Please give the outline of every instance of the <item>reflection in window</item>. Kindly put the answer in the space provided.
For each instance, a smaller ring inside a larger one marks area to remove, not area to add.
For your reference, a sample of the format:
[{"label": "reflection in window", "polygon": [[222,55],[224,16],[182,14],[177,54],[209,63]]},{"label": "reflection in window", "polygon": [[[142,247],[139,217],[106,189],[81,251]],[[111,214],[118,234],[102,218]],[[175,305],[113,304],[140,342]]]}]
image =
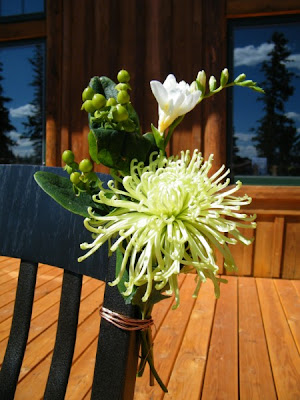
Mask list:
[{"label": "reflection in window", "polygon": [[263,96],[255,92],[246,92],[240,88],[233,88],[233,103],[231,153],[232,170],[235,177],[239,175],[270,176],[300,176],[300,82],[297,78],[300,74],[300,23],[278,24],[278,20],[276,24],[233,26],[233,63],[234,77],[244,72],[249,78],[255,80],[266,92]]},{"label": "reflection in window", "polygon": [[3,47],[0,47],[0,163],[18,163],[41,164],[44,158],[44,133],[45,129],[44,106],[45,68],[45,46],[43,41],[38,41],[35,43],[29,43]]},{"label": "reflection in window", "polygon": [[29,14],[44,13],[44,0],[0,0],[0,17],[16,16],[20,16]]}]

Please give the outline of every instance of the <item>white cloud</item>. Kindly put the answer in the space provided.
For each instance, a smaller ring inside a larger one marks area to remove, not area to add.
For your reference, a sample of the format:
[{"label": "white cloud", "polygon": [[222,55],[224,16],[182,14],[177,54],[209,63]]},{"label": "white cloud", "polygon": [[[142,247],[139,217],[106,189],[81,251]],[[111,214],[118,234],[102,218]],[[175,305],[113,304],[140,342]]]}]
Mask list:
[{"label": "white cloud", "polygon": [[296,121],[300,121],[300,113],[296,113],[296,112],[291,111],[289,112],[288,112],[284,115],[288,118],[292,119]]},{"label": "white cloud", "polygon": [[294,68],[300,70],[300,54],[291,54],[288,58],[289,62],[287,64],[286,62],[286,67],[289,68]]},{"label": "white cloud", "polygon": [[18,144],[17,145],[12,147],[12,150],[16,157],[17,156],[22,156],[20,157],[29,156],[33,154],[33,152],[32,143],[29,138],[21,138],[22,134],[14,130],[13,130],[9,132],[9,137],[14,141]]},{"label": "white cloud", "polygon": [[263,43],[256,47],[253,45],[248,45],[244,47],[236,48],[234,50],[234,63],[236,67],[244,65],[247,66],[254,66],[262,62],[268,58],[268,54],[273,48],[275,44],[267,43]]},{"label": "white cloud", "polygon": [[238,151],[239,156],[251,159],[254,157],[257,157],[257,153],[256,148],[252,145],[241,145],[243,146],[239,146],[239,153]]},{"label": "white cloud", "polygon": [[[268,59],[268,53],[273,50],[274,44],[272,43],[263,43],[257,47],[253,45],[249,45],[242,47],[238,47],[234,49],[234,64],[236,67],[241,66],[254,66]],[[292,68],[300,70],[300,53],[291,54],[288,58],[289,62],[285,63],[287,68]]]},{"label": "white cloud", "polygon": [[36,108],[34,105],[30,104],[28,104],[15,108],[10,108],[9,113],[10,111],[10,116],[13,118],[22,118],[27,116],[31,116],[35,114],[36,112]]},{"label": "white cloud", "polygon": [[251,142],[251,140],[253,136],[253,134],[251,133],[246,133],[238,132],[240,133],[235,133],[234,135],[238,141],[247,142]]}]

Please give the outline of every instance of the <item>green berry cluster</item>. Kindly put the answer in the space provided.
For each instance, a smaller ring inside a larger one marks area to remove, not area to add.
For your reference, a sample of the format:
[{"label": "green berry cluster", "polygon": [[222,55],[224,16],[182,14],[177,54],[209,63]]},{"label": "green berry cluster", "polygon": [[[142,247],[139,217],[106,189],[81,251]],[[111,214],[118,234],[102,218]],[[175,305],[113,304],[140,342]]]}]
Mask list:
[{"label": "green berry cluster", "polygon": [[107,129],[123,130],[129,132],[135,132],[138,128],[135,121],[131,118],[130,113],[131,108],[130,97],[128,92],[131,88],[129,83],[130,79],[129,73],[123,69],[117,75],[118,84],[116,84],[115,88],[117,92],[116,97],[106,98],[103,94],[97,93],[89,86],[83,90],[82,97],[83,103],[81,109],[84,110],[90,114],[90,122],[96,127]]},{"label": "green berry cluster", "polygon": [[74,153],[70,150],[65,150],[62,155],[62,161],[66,164],[65,169],[70,176],[70,181],[72,182],[74,191],[78,194],[81,192],[93,193],[99,191],[99,184],[101,183],[97,175],[93,170],[93,163],[88,159],[83,159],[79,164],[75,162],[75,158]]}]

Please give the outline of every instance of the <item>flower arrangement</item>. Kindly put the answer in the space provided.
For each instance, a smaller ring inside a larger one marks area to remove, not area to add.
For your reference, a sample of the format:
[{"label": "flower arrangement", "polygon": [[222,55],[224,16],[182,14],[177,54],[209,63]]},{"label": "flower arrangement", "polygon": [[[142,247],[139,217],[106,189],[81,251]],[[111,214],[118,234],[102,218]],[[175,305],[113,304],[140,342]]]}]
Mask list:
[{"label": "flower arrangement", "polygon": [[[122,70],[117,75],[118,84],[106,77],[94,77],[82,94],[82,109],[88,113],[90,131],[88,137],[90,156],[95,163],[104,165],[110,168],[112,178],[106,188],[93,169],[93,163],[87,158],[76,164],[73,151],[65,150],[61,158],[71,179],[61,178],[58,185],[49,173],[37,172],[34,178],[45,191],[66,208],[85,217],[84,226],[92,235],[92,243],[82,243],[81,247],[85,252],[78,261],[82,261],[98,250],[105,242],[109,241],[109,253],[117,252],[116,275],[110,285],[117,285],[126,303],[138,305],[142,320],[151,320],[152,309],[155,304],[173,294],[175,298],[174,309],[180,305],[180,292],[177,279],[179,274],[192,272],[196,274],[195,290],[192,296],[197,296],[201,283],[209,279],[213,281],[216,297],[220,295],[218,271],[215,250],[220,251],[224,258],[225,269],[233,270],[237,268],[227,245],[241,242],[247,245],[252,242],[240,233],[239,228],[255,228],[255,215],[250,216],[240,211],[240,207],[251,203],[251,199],[247,195],[240,197],[233,196],[241,187],[241,181],[229,187],[228,171],[223,165],[215,174],[210,174],[213,160],[212,154],[205,162],[199,152],[182,151],[179,156],[166,156],[166,147],[176,127],[188,112],[203,100],[230,86],[244,86],[259,92],[264,92],[251,80],[247,80],[244,74],[238,76],[234,81],[229,83],[228,69],[223,69],[218,87],[216,77],[210,76],[207,85],[205,72],[201,70],[191,85],[183,81],[178,83],[173,75],[169,75],[163,83],[156,81],[150,81],[151,89],[158,103],[158,126],[151,125],[151,132],[142,135],[138,116],[130,100],[130,77],[128,71]],[[137,375],[143,374],[146,361],[163,390],[167,392],[154,367],[150,326],[141,331],[141,363]],[[62,187],[65,193],[61,197]]]}]

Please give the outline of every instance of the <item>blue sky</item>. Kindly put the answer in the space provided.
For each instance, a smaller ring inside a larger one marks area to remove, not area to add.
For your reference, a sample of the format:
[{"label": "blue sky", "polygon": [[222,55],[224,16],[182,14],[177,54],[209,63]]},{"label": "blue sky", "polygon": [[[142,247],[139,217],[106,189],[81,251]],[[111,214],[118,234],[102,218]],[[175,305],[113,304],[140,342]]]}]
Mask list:
[{"label": "blue sky", "polygon": [[[259,71],[261,63],[268,58],[267,54],[272,50],[272,45],[268,43],[274,31],[282,32],[289,41],[289,46],[291,53],[290,59],[294,60],[286,66],[292,71],[300,76],[300,23],[287,26],[276,25],[268,26],[236,27],[234,31],[234,78],[241,73],[245,73],[249,79],[259,82],[264,81],[264,75]],[[238,145],[240,150],[239,156],[252,158],[257,155],[251,139],[254,134],[251,129],[257,127],[257,120],[263,116],[262,109],[263,103],[257,100],[260,95],[258,93],[242,88],[234,88],[233,99],[233,124]],[[288,116],[294,120],[298,130],[300,133],[300,79],[294,79],[292,83],[296,87],[295,93],[286,104],[285,109]]]}]

